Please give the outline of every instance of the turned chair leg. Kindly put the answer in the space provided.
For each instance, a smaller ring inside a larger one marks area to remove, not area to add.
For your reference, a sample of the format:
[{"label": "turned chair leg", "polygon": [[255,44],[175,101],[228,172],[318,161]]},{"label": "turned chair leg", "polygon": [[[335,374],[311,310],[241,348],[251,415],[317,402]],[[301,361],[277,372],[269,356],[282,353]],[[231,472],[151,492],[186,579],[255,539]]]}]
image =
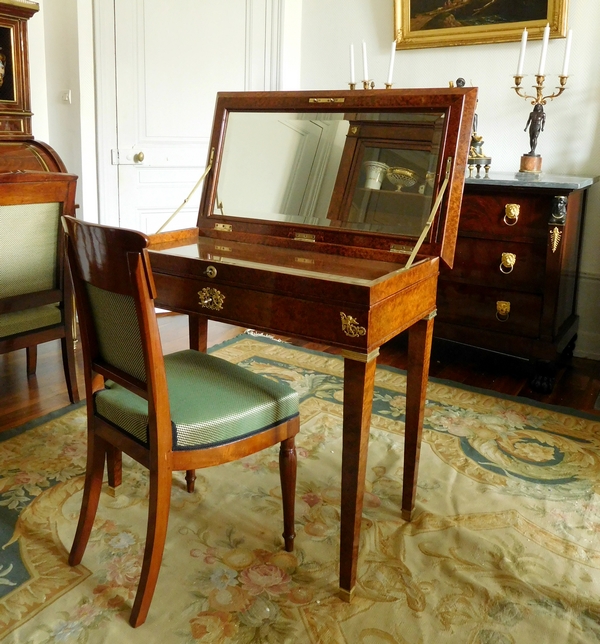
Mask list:
[{"label": "turned chair leg", "polygon": [[154,463],[150,469],[150,484],[148,526],[143,563],[138,588],[129,622],[131,626],[138,627],[145,622],[155,590],[162,559],[166,537],[169,513],[172,481],[172,471],[163,465]]},{"label": "turned chair leg", "polygon": [[293,551],[295,532],[294,517],[295,519],[295,496],[296,482],[297,460],[295,445],[295,437],[292,437],[282,441],[280,446],[279,461],[284,522],[284,530],[283,535],[285,546],[285,550],[289,552]]},{"label": "turned chair leg", "polygon": [[121,485],[122,481],[122,452],[110,444],[107,449],[107,460],[108,482],[109,487],[115,489]]},{"label": "turned chair leg", "polygon": [[32,376],[36,373],[37,363],[37,345],[33,345],[26,348],[26,361],[27,377]]},{"label": "turned chair leg", "polygon": [[189,493],[193,493],[195,489],[196,474],[195,470],[187,470],[185,475],[187,491]]},{"label": "turned chair leg", "polygon": [[90,536],[98,506],[102,485],[105,457],[107,446],[104,440],[89,433],[88,440],[87,460],[84,489],[80,514],[77,529],[69,557],[69,565],[74,566],[80,564]]}]

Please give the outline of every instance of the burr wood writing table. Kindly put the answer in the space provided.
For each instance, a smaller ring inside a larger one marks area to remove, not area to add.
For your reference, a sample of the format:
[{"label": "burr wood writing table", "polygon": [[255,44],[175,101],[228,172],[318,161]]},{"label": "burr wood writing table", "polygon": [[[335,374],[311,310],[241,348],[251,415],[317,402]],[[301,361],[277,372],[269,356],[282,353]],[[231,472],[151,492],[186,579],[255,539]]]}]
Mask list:
[{"label": "burr wood writing table", "polygon": [[218,95],[209,160],[210,171],[204,186],[197,228],[154,235],[150,252],[159,306],[190,315],[190,345],[205,351],[208,318],[273,333],[320,341],[341,348],[344,359],[344,393],[341,504],[340,586],[342,596],[350,600],[355,583],[376,359],[381,345],[402,331],[409,329],[409,358],[406,408],[402,516],[410,521],[414,500],[440,259],[452,263],[476,90],[394,90],[390,91],[233,93]]}]

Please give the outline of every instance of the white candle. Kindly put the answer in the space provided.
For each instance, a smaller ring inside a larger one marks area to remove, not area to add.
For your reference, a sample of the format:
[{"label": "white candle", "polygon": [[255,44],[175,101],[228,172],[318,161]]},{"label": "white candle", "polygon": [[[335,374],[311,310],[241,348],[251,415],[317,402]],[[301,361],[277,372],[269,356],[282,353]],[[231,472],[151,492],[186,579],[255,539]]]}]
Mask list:
[{"label": "white candle", "polygon": [[568,76],[568,71],[570,59],[571,43],[572,35],[572,31],[570,28],[568,31],[565,47],[565,52],[562,72],[561,76]]},{"label": "white candle", "polygon": [[350,46],[350,80],[351,84],[355,84],[355,70],[354,51],[354,47],[352,43]]},{"label": "white candle", "polygon": [[390,85],[392,84],[393,73],[394,67],[396,48],[396,42],[394,39],[391,46],[391,50],[389,66],[387,84]]},{"label": "white candle", "polygon": [[550,28],[548,23],[544,29],[543,37],[542,48],[539,66],[538,72],[538,76],[544,75],[545,65],[547,53],[549,37]]},{"label": "white candle", "polygon": [[519,56],[517,69],[516,76],[523,76],[523,70],[525,55],[528,33],[526,27],[523,31],[522,35],[520,52]]},{"label": "white candle", "polygon": [[365,81],[369,80],[367,54],[366,44],[364,40],[362,43],[363,68],[364,75],[363,80],[366,80]]}]

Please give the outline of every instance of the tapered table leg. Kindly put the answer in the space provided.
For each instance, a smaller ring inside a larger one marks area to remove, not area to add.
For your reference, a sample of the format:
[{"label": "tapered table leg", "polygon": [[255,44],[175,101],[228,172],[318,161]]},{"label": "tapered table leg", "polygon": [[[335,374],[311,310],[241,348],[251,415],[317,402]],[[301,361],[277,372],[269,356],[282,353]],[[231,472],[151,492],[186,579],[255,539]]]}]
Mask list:
[{"label": "tapered table leg", "polygon": [[189,331],[190,349],[203,352],[207,352],[208,334],[208,319],[207,317],[190,313],[188,316],[189,320]]},{"label": "tapered table leg", "polygon": [[[188,314],[189,334],[189,341],[190,349],[206,353],[208,345],[208,317],[190,313]],[[195,489],[195,485],[196,475],[195,470],[186,470],[186,486],[188,493],[193,493]]]},{"label": "tapered table leg", "polygon": [[404,520],[410,521],[415,502],[423,423],[430,359],[435,311],[432,314],[414,324],[409,330],[406,400],[404,469],[403,484],[402,507],[401,515]]},{"label": "tapered table leg", "polygon": [[355,585],[365,482],[366,466],[376,364],[378,350],[367,356],[345,352],[344,373],[343,435],[341,497],[340,571],[340,596],[347,601],[351,600]]}]

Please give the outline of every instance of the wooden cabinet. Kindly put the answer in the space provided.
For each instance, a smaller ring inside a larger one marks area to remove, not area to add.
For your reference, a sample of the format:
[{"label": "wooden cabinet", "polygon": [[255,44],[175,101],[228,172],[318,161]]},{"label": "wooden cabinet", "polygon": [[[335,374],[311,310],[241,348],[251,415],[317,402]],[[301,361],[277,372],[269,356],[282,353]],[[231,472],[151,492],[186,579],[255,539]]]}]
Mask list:
[{"label": "wooden cabinet", "polygon": [[[454,268],[441,267],[438,295],[438,314],[434,334],[439,337],[536,361],[540,367],[555,360],[558,353],[574,348],[578,323],[576,300],[581,229],[588,187],[595,181],[590,178],[559,176],[544,174],[538,179],[512,174],[499,174],[488,179],[467,179],[462,204]],[[538,369],[531,384],[539,390],[552,390],[553,373]]]},{"label": "wooden cabinet", "polygon": [[39,172],[65,172],[66,168],[58,155],[49,145],[34,139],[31,124],[32,115],[31,108],[28,50],[28,33],[27,22],[39,9],[38,3],[30,0],[0,0],[0,172],[34,171]]}]

